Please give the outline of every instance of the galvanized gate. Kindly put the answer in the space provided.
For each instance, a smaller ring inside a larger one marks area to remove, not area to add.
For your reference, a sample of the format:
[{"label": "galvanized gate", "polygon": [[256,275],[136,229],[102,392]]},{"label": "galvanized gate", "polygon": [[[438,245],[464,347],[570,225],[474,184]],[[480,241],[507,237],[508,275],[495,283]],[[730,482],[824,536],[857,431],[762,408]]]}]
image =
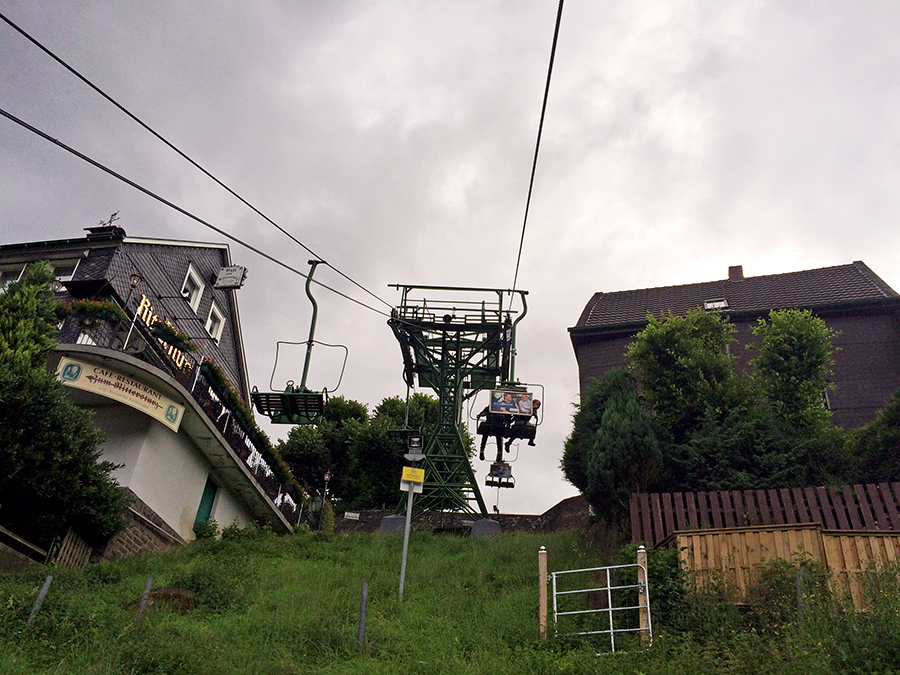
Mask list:
[{"label": "galvanized gate", "polygon": [[[611,652],[616,652],[616,635],[640,633],[642,644],[652,645],[652,633],[646,563],[560,571],[551,573],[554,628],[557,636],[576,636],[609,635]],[[574,625],[565,632],[561,632],[560,617],[580,617],[575,621],[564,618],[563,623]],[[576,575],[589,578],[587,582],[579,580]],[[585,583],[589,586],[571,588],[572,584],[579,586]]]}]

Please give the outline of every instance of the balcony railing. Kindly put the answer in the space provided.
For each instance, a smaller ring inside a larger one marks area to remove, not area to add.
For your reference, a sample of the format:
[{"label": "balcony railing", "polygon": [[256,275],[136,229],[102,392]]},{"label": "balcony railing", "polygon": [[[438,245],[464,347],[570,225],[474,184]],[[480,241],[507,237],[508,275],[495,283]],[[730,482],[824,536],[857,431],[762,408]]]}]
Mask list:
[{"label": "balcony railing", "polygon": [[[196,357],[190,354],[175,353],[156,338],[142,322],[70,316],[64,320],[57,337],[60,344],[86,344],[122,352],[157,367],[171,376],[187,390],[233,450],[253,474],[257,483],[290,523],[296,524],[301,496],[278,480],[272,468],[273,459],[270,448],[254,434],[248,433],[242,412],[234,410],[225,396],[217,395],[215,383],[210,381],[202,370]],[[183,363],[185,367],[178,367],[176,361]]]}]

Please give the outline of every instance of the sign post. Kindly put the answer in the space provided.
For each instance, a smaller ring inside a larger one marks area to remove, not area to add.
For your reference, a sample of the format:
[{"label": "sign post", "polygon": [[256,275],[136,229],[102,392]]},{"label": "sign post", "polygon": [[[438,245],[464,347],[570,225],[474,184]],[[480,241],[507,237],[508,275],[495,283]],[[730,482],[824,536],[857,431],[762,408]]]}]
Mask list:
[{"label": "sign post", "polygon": [[[399,587],[399,597],[402,601],[404,588],[408,547],[411,525],[414,494],[423,492],[424,478],[424,468],[410,467],[404,466],[400,486],[401,491],[408,491],[408,496],[406,510],[406,515]],[[408,453],[403,456],[410,462],[415,463],[424,459],[424,455],[419,453]]]}]

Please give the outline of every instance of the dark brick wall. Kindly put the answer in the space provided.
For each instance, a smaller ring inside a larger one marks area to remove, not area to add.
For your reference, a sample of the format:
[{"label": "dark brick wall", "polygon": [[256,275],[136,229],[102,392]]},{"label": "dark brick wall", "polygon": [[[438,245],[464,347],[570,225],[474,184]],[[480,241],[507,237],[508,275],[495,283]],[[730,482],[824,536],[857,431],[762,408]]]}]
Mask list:
[{"label": "dark brick wall", "polygon": [[[848,429],[856,428],[872,420],[877,412],[900,386],[900,318],[892,312],[870,310],[859,313],[846,313],[822,316],[827,325],[840,333],[833,340],[835,348],[833,374],[835,389],[828,393],[835,425]],[[580,393],[584,396],[591,377],[601,380],[607,371],[615,367],[626,367],[630,360],[624,354],[627,347],[634,339],[633,335],[601,336],[592,339],[580,338],[575,349],[579,370]],[[755,355],[755,350],[746,350],[743,346],[756,340],[751,330],[756,324],[756,318],[734,321],[737,330],[732,348],[738,370],[744,372],[750,371],[749,362]]]}]

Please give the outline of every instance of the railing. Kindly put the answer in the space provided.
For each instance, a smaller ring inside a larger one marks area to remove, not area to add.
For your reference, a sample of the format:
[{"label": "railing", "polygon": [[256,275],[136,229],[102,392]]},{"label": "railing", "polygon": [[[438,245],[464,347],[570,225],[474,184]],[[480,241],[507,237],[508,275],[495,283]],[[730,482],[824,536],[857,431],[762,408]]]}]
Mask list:
[{"label": "railing", "polygon": [[242,426],[228,403],[220,398],[202,372],[198,373],[199,365],[192,355],[184,354],[188,367],[178,368],[166,347],[140,322],[100,319],[94,320],[70,316],[64,322],[56,339],[63,344],[87,344],[120,351],[163,370],[188,390],[195,401],[252,473],[256,481],[282,514],[292,523],[297,517],[299,496],[290,495],[286,498],[283,484],[277,478],[265,458],[270,454],[268,448],[258,445]]}]

